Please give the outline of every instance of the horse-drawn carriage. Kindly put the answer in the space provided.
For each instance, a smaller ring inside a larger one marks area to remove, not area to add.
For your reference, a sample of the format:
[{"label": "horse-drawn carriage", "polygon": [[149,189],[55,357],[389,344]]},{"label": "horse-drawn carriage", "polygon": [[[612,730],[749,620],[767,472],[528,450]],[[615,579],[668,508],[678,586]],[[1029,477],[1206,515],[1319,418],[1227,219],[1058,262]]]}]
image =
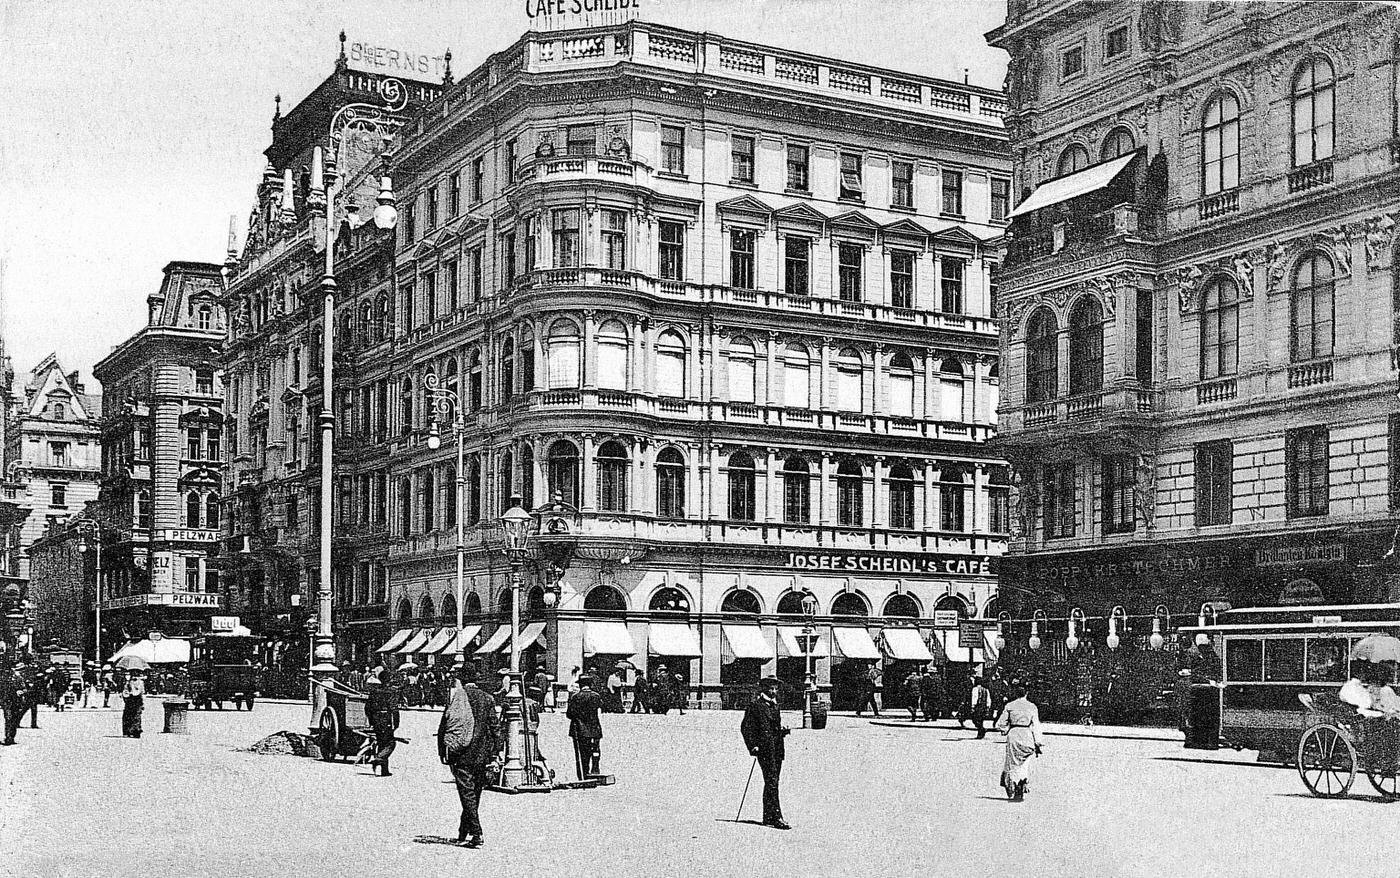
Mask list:
[{"label": "horse-drawn carriage", "polygon": [[1400,720],[1357,708],[1331,693],[1305,694],[1297,696],[1308,710],[1309,719],[1297,746],[1297,768],[1302,781],[1313,795],[1328,798],[1339,798],[1348,795],[1358,771],[1363,772],[1377,792],[1386,799],[1400,798]]}]

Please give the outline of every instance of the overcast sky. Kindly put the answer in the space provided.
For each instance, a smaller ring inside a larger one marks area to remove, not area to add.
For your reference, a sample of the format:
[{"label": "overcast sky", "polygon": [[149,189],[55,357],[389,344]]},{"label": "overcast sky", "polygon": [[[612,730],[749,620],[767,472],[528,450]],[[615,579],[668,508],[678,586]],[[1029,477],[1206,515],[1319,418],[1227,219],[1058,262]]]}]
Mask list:
[{"label": "overcast sky", "polygon": [[[229,214],[245,222],[264,162],[275,93],[288,109],[330,73],[339,48],[337,34],[344,27],[350,39],[438,54],[450,46],[459,76],[515,40],[528,26],[521,0],[6,0],[0,3],[0,90],[9,106],[0,129],[0,285],[6,313],[5,342],[21,377],[51,350],[69,367],[89,376],[92,365],[143,325],[146,296],[158,287],[161,267],[173,259],[223,262]],[[987,47],[982,35],[1004,19],[1004,0],[642,0],[642,19],[959,81],[968,67],[972,83],[1000,89],[1005,71],[1005,54]]]}]

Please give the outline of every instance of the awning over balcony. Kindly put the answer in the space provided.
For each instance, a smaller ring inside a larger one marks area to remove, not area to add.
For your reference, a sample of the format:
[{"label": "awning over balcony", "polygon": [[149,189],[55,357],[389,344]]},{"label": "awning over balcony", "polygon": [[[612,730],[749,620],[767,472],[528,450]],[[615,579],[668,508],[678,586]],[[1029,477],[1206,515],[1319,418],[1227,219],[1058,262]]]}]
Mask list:
[{"label": "awning over balcony", "polygon": [[751,659],[768,660],[774,657],[774,649],[764,638],[761,628],[757,625],[721,625],[722,633],[735,659]]},{"label": "awning over balcony", "polygon": [[625,622],[617,621],[585,621],[583,651],[585,656],[602,655],[632,655],[637,652],[632,636]]},{"label": "awning over balcony", "polygon": [[[778,627],[780,654],[789,657],[804,657],[808,654],[802,649],[803,628],[799,626]],[[829,648],[825,638],[818,633],[818,639],[811,653],[812,657],[817,658],[830,656]]]},{"label": "awning over balcony", "polygon": [[1026,214],[1106,188],[1118,177],[1139,154],[1134,152],[1083,169],[1065,176],[1049,180],[1041,184],[1021,203],[1007,215],[1011,218]]},{"label": "awning over balcony", "polygon": [[382,646],[378,648],[377,652],[382,653],[391,653],[397,650],[412,637],[416,630],[412,628],[403,628],[397,630]]},{"label": "awning over balcony", "polygon": [[934,657],[925,643],[919,630],[912,628],[884,628],[881,634],[886,654],[891,658],[896,660],[933,661]]},{"label": "awning over balcony", "polygon": [[674,623],[654,623],[649,627],[648,648],[652,655],[688,658],[700,658],[702,653],[696,632],[689,625]]},{"label": "awning over balcony", "polygon": [[434,634],[433,629],[427,628],[417,630],[397,651],[399,655],[407,655],[422,652]]},{"label": "awning over balcony", "polygon": [[853,659],[880,659],[881,655],[867,629],[863,627],[834,627],[833,631],[838,649],[842,656]]}]

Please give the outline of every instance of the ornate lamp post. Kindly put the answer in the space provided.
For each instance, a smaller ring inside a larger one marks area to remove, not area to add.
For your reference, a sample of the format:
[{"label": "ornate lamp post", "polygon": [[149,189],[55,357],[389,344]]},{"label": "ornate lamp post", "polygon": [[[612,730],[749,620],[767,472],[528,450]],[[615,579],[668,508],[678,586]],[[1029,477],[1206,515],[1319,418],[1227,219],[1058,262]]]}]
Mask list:
[{"label": "ornate lamp post", "polygon": [[[464,524],[465,512],[464,431],[465,427],[460,395],[452,389],[440,386],[440,381],[435,373],[430,372],[424,379],[425,389],[434,401],[439,414],[445,417],[451,413],[453,435],[456,446],[456,491],[455,495],[456,553],[455,606],[456,610],[454,644],[454,666],[462,666],[465,662],[465,647],[461,635],[464,625],[463,613],[465,552]],[[441,447],[441,437],[436,418],[431,425],[427,442],[429,449],[436,450]]]},{"label": "ornate lamp post", "polygon": [[522,586],[521,569],[527,557],[530,529],[536,519],[522,507],[521,497],[513,495],[510,508],[498,518],[503,534],[504,548],[510,568],[511,618],[511,646],[508,685],[503,716],[506,726],[506,744],[505,757],[498,783],[498,787],[511,791],[546,791],[551,788],[549,778],[541,771],[536,757],[529,713],[524,703],[523,684],[520,667],[520,611]]},{"label": "ornate lamp post", "polygon": [[78,521],[78,532],[81,539],[77,550],[82,554],[86,554],[90,549],[94,552],[95,566],[95,590],[94,609],[95,613],[94,636],[94,661],[100,666],[102,662],[102,607],[103,599],[102,574],[102,536],[100,524],[96,520],[85,519]]},{"label": "ornate lamp post", "polygon": [[815,676],[813,666],[813,654],[817,639],[815,631],[815,619],[818,607],[817,597],[809,590],[804,590],[801,601],[801,607],[805,618],[803,630],[803,645],[805,656],[805,668],[802,713],[802,728],[811,728],[812,697],[816,690]]}]

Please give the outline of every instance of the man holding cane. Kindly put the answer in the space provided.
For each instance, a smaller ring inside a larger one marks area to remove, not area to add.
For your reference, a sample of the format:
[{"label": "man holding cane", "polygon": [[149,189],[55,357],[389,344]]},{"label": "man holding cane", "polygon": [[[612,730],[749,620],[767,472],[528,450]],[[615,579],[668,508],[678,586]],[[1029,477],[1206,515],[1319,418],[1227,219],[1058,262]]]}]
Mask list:
[{"label": "man holding cane", "polygon": [[763,776],[763,825],[783,830],[792,828],[783,818],[779,795],[779,787],[781,768],[785,755],[784,739],[790,730],[782,726],[777,697],[780,680],[770,677],[759,681],[759,696],[747,708],[741,724],[741,733],[749,752],[755,757]]}]

